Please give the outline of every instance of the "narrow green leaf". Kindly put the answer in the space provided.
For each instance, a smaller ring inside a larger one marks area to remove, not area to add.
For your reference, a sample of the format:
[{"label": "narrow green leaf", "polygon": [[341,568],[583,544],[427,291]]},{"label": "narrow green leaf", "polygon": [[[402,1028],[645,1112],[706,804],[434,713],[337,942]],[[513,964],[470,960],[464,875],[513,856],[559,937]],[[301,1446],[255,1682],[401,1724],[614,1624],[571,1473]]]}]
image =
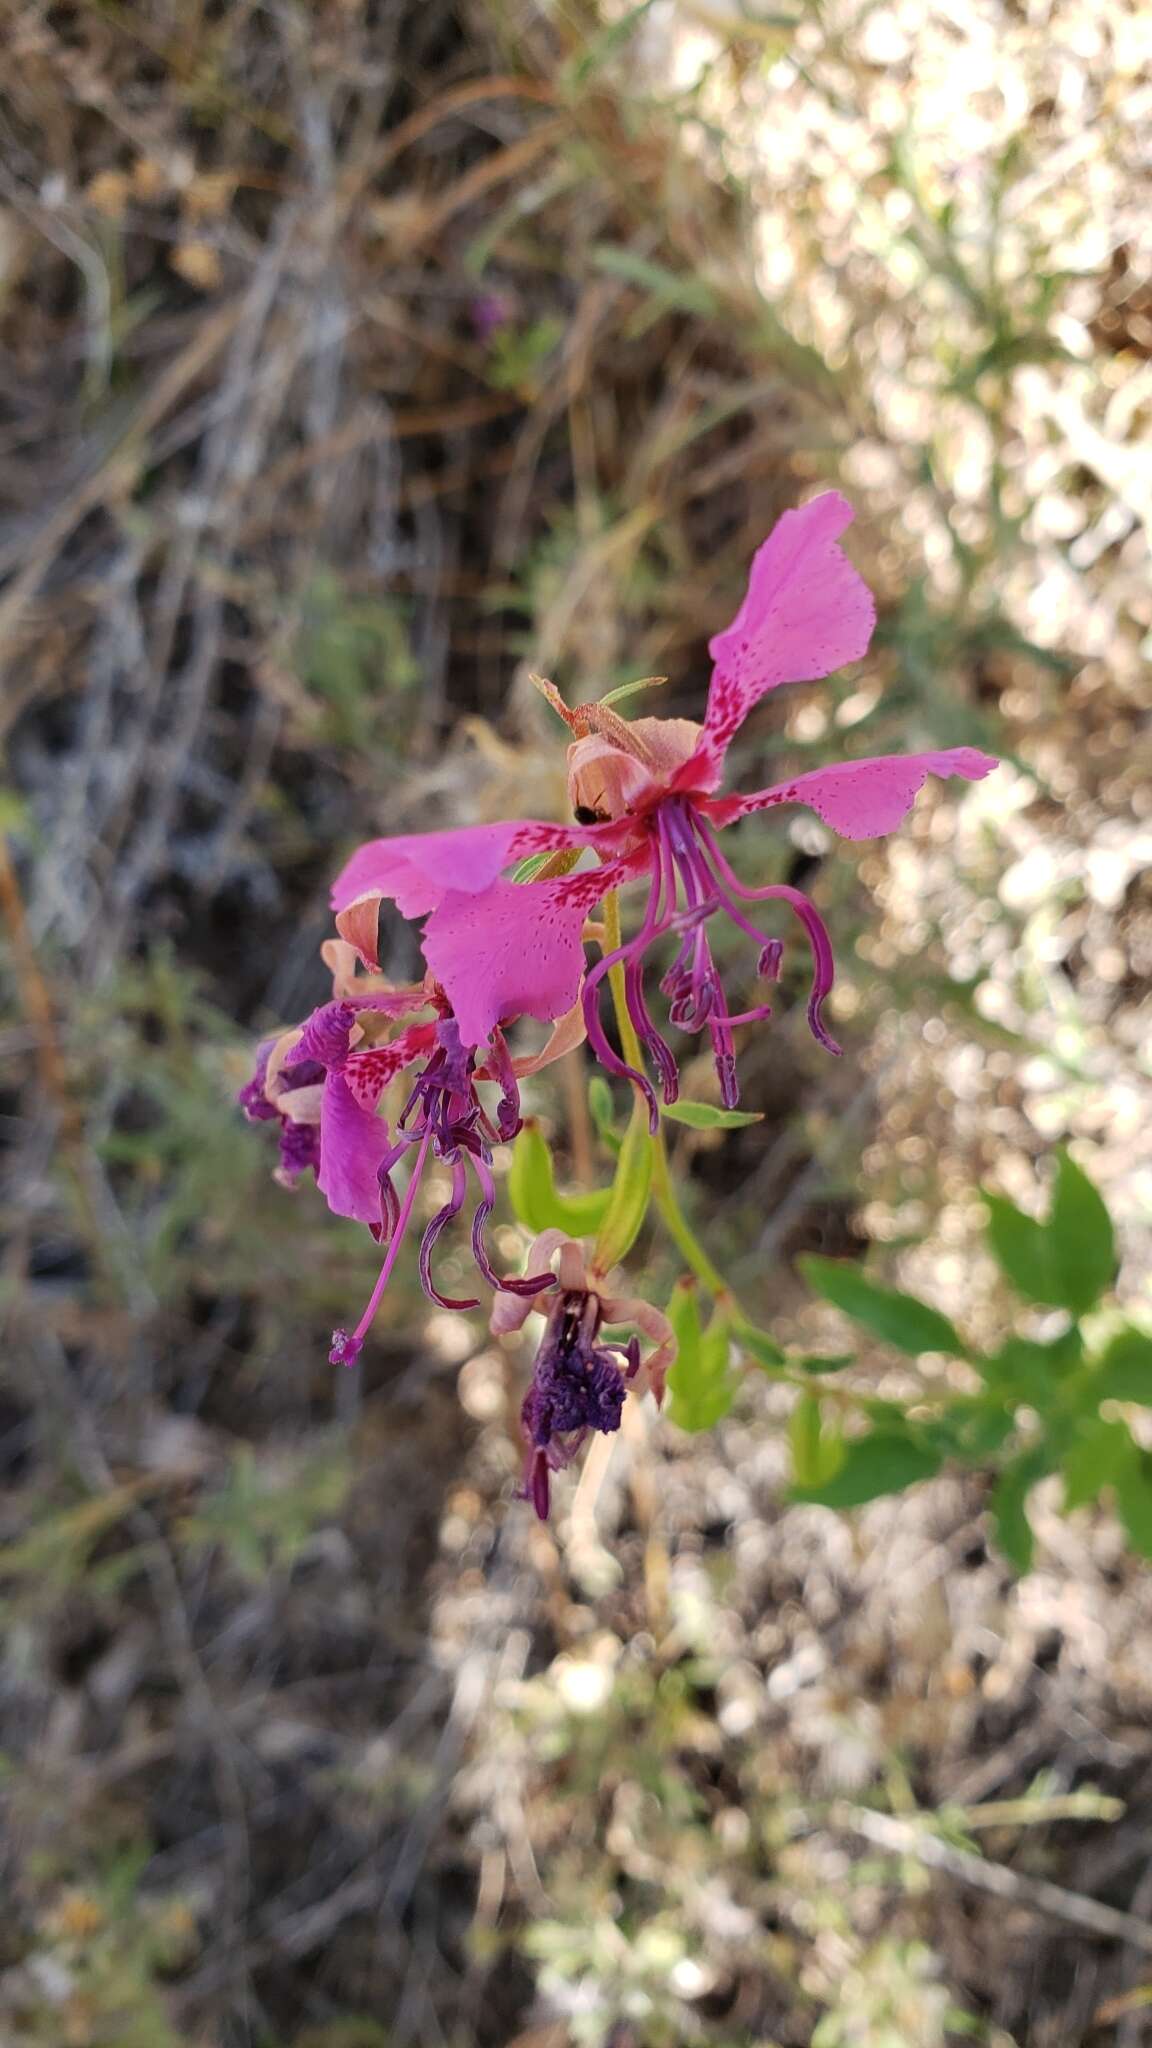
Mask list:
[{"label": "narrow green leaf", "polygon": [[1152,1406],[1152,1336],[1134,1327],[1127,1327],[1117,1332],[1109,1342],[1096,1368],[1087,1377],[1086,1383],[1096,1404],[1105,1399],[1114,1399]]},{"label": "narrow green leaf", "polygon": [[840,1509],[854,1508],[879,1497],[899,1492],[919,1481],[933,1476],[943,1462],[939,1450],[894,1430],[878,1431],[847,1441],[838,1469],[816,1486],[793,1488],[792,1497],[799,1501],[809,1501]]},{"label": "narrow green leaf", "polygon": [[839,1372],[851,1366],[856,1362],[852,1354],[838,1354],[836,1355],[803,1355],[794,1361],[802,1371],[814,1375],[830,1374]]},{"label": "narrow green leaf", "polygon": [[952,1356],[965,1356],[965,1345],[951,1321],[939,1311],[902,1292],[882,1287],[869,1280],[854,1264],[811,1255],[797,1261],[805,1277],[816,1292],[886,1342],[910,1355],[937,1351]]},{"label": "narrow green leaf", "polygon": [[665,684],[669,678],[662,676],[649,676],[621,685],[610,691],[599,700],[600,704],[611,706],[631,696],[647,689]]},{"label": "narrow green leaf", "polygon": [[1021,1573],[1028,1571],[1031,1565],[1034,1548],[1033,1532],[1026,1511],[1027,1495],[1047,1468],[1047,1459],[1041,1447],[1035,1445],[1017,1456],[1003,1467],[991,1496],[990,1507],[995,1523],[998,1545],[1009,1562]]},{"label": "narrow green leaf", "polygon": [[945,1458],[954,1458],[979,1467],[985,1466],[991,1454],[1000,1448],[1016,1426],[1012,1410],[998,1401],[989,1401],[986,1396],[956,1396],[943,1414],[917,1425],[922,1439],[934,1445]]},{"label": "narrow green leaf", "polygon": [[1008,1198],[984,1191],[984,1198],[988,1211],[988,1239],[993,1254],[1005,1275],[1026,1299],[1048,1306],[1063,1306],[1062,1292],[1055,1265],[1053,1241],[1047,1228],[1022,1212]]},{"label": "narrow green leaf", "polygon": [[636,4],[587,39],[578,39],[573,55],[566,60],[559,75],[559,82],[565,88],[583,86],[614,56],[621,45],[633,35],[654,4],[654,0],[639,0]]},{"label": "narrow green leaf", "polygon": [[637,1093],[629,1124],[623,1139],[607,1206],[600,1224],[596,1250],[596,1264],[605,1272],[625,1257],[639,1234],[647,1213],[651,1182],[653,1150],[646,1102]]},{"label": "narrow green leaf", "polygon": [[788,1430],[794,1483],[801,1487],[818,1485],[825,1475],[822,1469],[822,1409],[818,1393],[805,1391],[801,1393],[792,1410]]},{"label": "narrow green leaf", "polygon": [[601,1226],[611,1198],[611,1188],[564,1196],[556,1190],[552,1157],[540,1127],[533,1119],[526,1119],[514,1142],[507,1184],[510,1205],[518,1221],[534,1232],[557,1227],[576,1237],[591,1235]]},{"label": "narrow green leaf", "polygon": [[1064,1509],[1068,1511],[1095,1501],[1104,1486],[1114,1484],[1132,1457],[1133,1447],[1131,1436],[1123,1423],[1092,1419],[1084,1425],[1062,1456],[1061,1466],[1064,1482]]},{"label": "narrow green leaf", "polygon": [[594,268],[647,290],[663,305],[706,316],[715,312],[716,302],[713,290],[699,276],[676,273],[629,248],[617,245],[600,244],[591,251]]},{"label": "narrow green leaf", "polygon": [[665,1118],[695,1129],[740,1128],[763,1120],[762,1114],[725,1109],[704,1103],[681,1099],[675,1103],[663,1106],[662,1113]]},{"label": "narrow green leaf", "polygon": [[1043,1414],[1049,1411],[1054,1401],[1057,1384],[1076,1362],[1062,1339],[1047,1344],[1014,1336],[1007,1339],[996,1353],[979,1360],[980,1369],[991,1386],[1017,1401],[1026,1401]]},{"label": "narrow green leaf", "polygon": [[742,1322],[737,1332],[737,1340],[742,1349],[749,1353],[758,1365],[770,1372],[785,1364],[785,1354],[781,1347],[766,1333]]},{"label": "narrow green leaf", "polygon": [[1133,1548],[1141,1557],[1152,1558],[1152,1459],[1133,1444],[1130,1457],[1118,1470],[1114,1477],[1117,1505]]},{"label": "narrow green leaf", "polygon": [[1111,1287],[1117,1268],[1114,1232],[1109,1212],[1096,1188],[1066,1151],[1060,1150],[1049,1226],[1054,1269],[1062,1304],[1079,1316],[1090,1310]]}]

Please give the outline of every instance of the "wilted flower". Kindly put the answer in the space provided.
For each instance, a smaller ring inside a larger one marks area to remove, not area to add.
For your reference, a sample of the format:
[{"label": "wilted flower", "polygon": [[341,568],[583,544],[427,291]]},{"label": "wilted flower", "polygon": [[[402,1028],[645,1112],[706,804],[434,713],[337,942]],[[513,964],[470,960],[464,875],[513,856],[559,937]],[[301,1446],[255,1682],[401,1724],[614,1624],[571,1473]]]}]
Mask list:
[{"label": "wilted flower", "polygon": [[[582,987],[589,1040],[605,1066],[631,1077],[657,1105],[646,1079],[625,1066],[609,1045],[597,1014],[600,986],[613,964],[623,965],[629,1012],[671,1102],[678,1092],[677,1061],[649,1015],[642,983],[643,956],[654,942],[670,935],[680,944],[662,984],[674,1026],[709,1030],[724,1103],[737,1101],[732,1030],[769,1014],[767,1003],[732,1013],[715,969],[705,927],[720,912],[755,942],[759,975],[776,979],[783,947],[753,923],[744,906],[762,900],[783,900],[802,920],[813,953],[810,1027],[834,1051],[821,1011],[833,978],[832,946],[815,908],[801,892],[782,884],[755,889],[739,880],[717,844],[716,831],[755,811],[790,803],[806,803],[835,833],[852,840],[885,833],[899,825],[929,773],[980,779],[997,764],[972,746],[855,761],[814,770],[750,795],[715,796],[728,746],[757,700],[783,683],[816,679],[865,654],[874,622],[873,598],[837,543],[853,512],[842,496],[830,492],[783,516],[753,560],[747,594],[731,625],[710,642],[714,665],[703,725],[684,719],[622,719],[608,703],[565,708],[550,685],[544,687],[576,736],[569,750],[569,789],[577,822],[573,827],[518,821],[374,841],[359,850],[338,879],[333,895],[339,931],[374,966],[378,905],[390,897],[408,917],[428,914],[423,944],[430,970],[449,996],[464,1040],[481,1045],[508,1013],[558,1018],[577,1000],[584,972],[583,931],[587,911],[622,882],[646,875],[649,895],[640,928],[618,950],[597,962]],[[504,868],[529,856],[566,855],[587,846],[603,861],[597,870],[517,882],[501,879]]]},{"label": "wilted flower", "polygon": [[[667,1317],[645,1300],[609,1293],[603,1276],[587,1266],[583,1246],[555,1228],[539,1235],[527,1260],[534,1272],[556,1264],[557,1292],[552,1298],[521,1416],[527,1449],[524,1490],[542,1520],[548,1518],[551,1472],[568,1466],[593,1430],[611,1434],[619,1428],[626,1391],[643,1369],[647,1385],[662,1402],[666,1375],[676,1356],[676,1340]],[[491,1324],[494,1334],[506,1334],[521,1328],[534,1304],[521,1293],[513,1293],[506,1283],[494,1302]],[[656,1346],[644,1361],[636,1333],[624,1343],[602,1339],[603,1326],[632,1325]]]}]

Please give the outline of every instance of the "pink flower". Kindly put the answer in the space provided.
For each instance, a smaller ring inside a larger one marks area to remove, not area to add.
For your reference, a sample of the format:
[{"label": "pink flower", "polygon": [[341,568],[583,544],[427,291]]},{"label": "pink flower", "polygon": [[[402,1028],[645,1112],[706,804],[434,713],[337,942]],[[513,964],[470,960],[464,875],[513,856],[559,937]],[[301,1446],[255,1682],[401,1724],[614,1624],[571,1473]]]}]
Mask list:
[{"label": "pink flower", "polygon": [[[559,1021],[541,1054],[513,1061],[498,1030],[484,1064],[465,1046],[444,994],[429,980],[424,987],[388,989],[378,977],[355,977],[352,947],[333,941],[323,951],[334,973],[334,996],[299,1027],[260,1046],[254,1076],[238,1097],[251,1121],[277,1120],[280,1132],[279,1181],[290,1186],[311,1166],[332,1212],[364,1222],[387,1248],[379,1279],[355,1332],[334,1332],[331,1362],[353,1364],[384,1293],[412,1213],[428,1155],[451,1168],[450,1196],[423,1230],[418,1265],[424,1291],[439,1307],[473,1309],[477,1300],[455,1301],[438,1291],[431,1276],[431,1257],[439,1237],[465,1205],[469,1165],[479,1190],[471,1225],[472,1256],[485,1282],[494,1290],[529,1295],[554,1284],[548,1271],[530,1279],[501,1279],[492,1269],[483,1232],[495,1199],[491,1144],[512,1139],[521,1125],[518,1079],[557,1058],[584,1033],[579,1011]],[[394,1078],[419,1066],[393,1133],[379,1111],[380,1099]],[[476,1090],[480,1079],[495,1081],[500,1093],[493,1120]],[[435,1012],[389,1038],[393,1019],[421,1009]],[[402,1201],[392,1181],[397,1165],[415,1154]]]},{"label": "pink flower", "polygon": [[[775,980],[783,946],[754,923],[746,906],[765,899],[785,902],[804,925],[814,959],[809,1021],[817,1039],[835,1052],[821,1014],[833,977],[832,951],[823,923],[805,895],[781,884],[756,889],[739,880],[718,846],[717,832],[752,812],[790,803],[804,803],[841,837],[860,840],[896,829],[929,774],[979,780],[997,764],[972,746],[863,760],[816,769],[748,795],[716,796],[729,744],[760,697],[782,684],[819,678],[866,653],[874,621],[873,598],[837,543],[853,512],[840,495],[828,492],[782,517],[753,560],[747,593],[731,625],[710,642],[714,665],[703,725],[681,719],[623,719],[607,703],[565,708],[550,684],[542,686],[570,727],[569,786],[576,825],[515,821],[371,842],[357,852],[336,882],[333,897],[339,931],[374,966],[379,904],[391,898],[407,916],[425,915],[424,958],[450,999],[465,1042],[484,1045],[502,1020],[519,1013],[557,1018],[577,1000],[584,972],[583,931],[586,915],[610,889],[645,875],[649,894],[640,927],[615,953],[599,960],[582,984],[588,1037],[603,1065],[632,1079],[658,1108],[650,1084],[613,1053],[599,1019],[599,996],[605,975],[618,961],[624,968],[629,1011],[670,1103],[679,1089],[675,1056],[651,1018],[643,988],[643,959],[651,945],[670,936],[678,947],[661,983],[674,1027],[709,1031],[724,1102],[737,1101],[732,1029],[771,1014],[765,1001],[737,1014],[730,1010],[713,963],[707,932],[708,920],[721,913],[755,942],[758,975]],[[503,873],[516,860],[588,847],[597,852],[599,868],[513,883]]]}]

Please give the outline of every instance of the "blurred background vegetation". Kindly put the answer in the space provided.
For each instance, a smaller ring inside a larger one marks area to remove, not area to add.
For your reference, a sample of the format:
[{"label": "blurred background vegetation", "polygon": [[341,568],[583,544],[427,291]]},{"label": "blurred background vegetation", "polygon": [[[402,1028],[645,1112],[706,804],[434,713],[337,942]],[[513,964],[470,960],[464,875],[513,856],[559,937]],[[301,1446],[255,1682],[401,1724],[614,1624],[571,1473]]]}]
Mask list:
[{"label": "blurred background vegetation", "polygon": [[[933,792],[897,842],[834,850],[814,819],[742,827],[745,871],[812,887],[839,941],[838,1064],[809,1043],[797,986],[741,1053],[751,1130],[679,1133],[676,1168],[712,1245],[762,1323],[820,1352],[842,1348],[844,1324],[803,1287],[798,1253],[861,1257],[995,1342],[1009,1313],[981,1238],[981,1180],[1036,1209],[1052,1145],[1066,1140],[1109,1199],[1135,1294],[1148,1287],[1152,1090],[1141,1009],[1152,967],[1152,779],[1147,749],[1152,386],[1152,32],[1138,0],[783,0],[781,5],[414,0],[6,0],[0,116],[0,536],[5,914],[0,1562],[3,2048],[803,2048],[1128,2048],[1152,2037],[1152,1592],[1108,1514],[1034,1512],[1040,1544],[1021,1579],[990,1549],[982,1482],[950,1476],[856,1518],[781,1503],[788,1398],[754,1374],[715,1438],[654,1424],[618,1443],[592,1519],[569,1488],[551,1530],[511,1503],[525,1359],[426,1307],[403,1276],[356,1378],[327,1367],[327,1331],[360,1303],[373,1263],[359,1231],[271,1185],[267,1147],[232,1106],[255,1036],[320,999],[328,879],[360,836],[503,815],[561,815],[563,748],[526,671],[553,673],[571,700],[651,672],[671,677],[659,709],[699,713],[709,635],[732,614],[750,554],[780,511],[827,478],[859,506],[850,547],[881,601],[876,647],[858,671],[761,709],[734,768],[972,740],[1007,757],[988,783]],[[579,1072],[529,1104],[563,1134]],[[877,1344],[872,1383],[899,1399],[900,1370]],[[389,969],[413,972],[412,935],[394,929]],[[653,1243],[648,1277],[666,1291],[677,1270]]]}]

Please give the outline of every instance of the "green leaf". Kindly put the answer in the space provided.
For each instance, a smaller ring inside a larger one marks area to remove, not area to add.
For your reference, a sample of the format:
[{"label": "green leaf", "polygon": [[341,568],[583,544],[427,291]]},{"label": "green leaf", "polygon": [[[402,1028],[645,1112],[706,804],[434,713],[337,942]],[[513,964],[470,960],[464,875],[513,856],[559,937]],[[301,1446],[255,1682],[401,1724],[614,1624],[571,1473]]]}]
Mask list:
[{"label": "green leaf", "polygon": [[915,1483],[934,1475],[942,1462],[941,1453],[932,1446],[890,1428],[846,1441],[838,1469],[817,1485],[793,1488],[794,1500],[814,1502],[838,1509],[854,1508],[879,1497],[901,1491]]},{"label": "green leaf", "polygon": [[1055,1273],[1060,1292],[1060,1303],[1079,1316],[1091,1309],[1114,1282],[1117,1264],[1114,1232],[1109,1212],[1094,1185],[1065,1150],[1058,1153],[1056,1181],[1049,1223]]},{"label": "green leaf", "polygon": [[526,1119],[514,1142],[507,1185],[510,1203],[517,1220],[536,1233],[551,1228],[561,1228],[575,1237],[590,1235],[600,1228],[611,1198],[611,1188],[570,1196],[561,1194],[556,1190],[551,1152],[539,1126],[533,1119]]},{"label": "green leaf", "polygon": [[682,1099],[663,1107],[662,1113],[665,1118],[695,1129],[740,1128],[763,1120],[763,1114],[724,1109],[705,1103]]},{"label": "green leaf", "polygon": [[997,1543],[1008,1561],[1022,1574],[1030,1568],[1034,1549],[1033,1533],[1026,1511],[1026,1497],[1047,1468],[1047,1458],[1042,1446],[1032,1446],[1005,1465],[1000,1474],[991,1498],[990,1507],[996,1526]]},{"label": "green leaf", "polygon": [[1053,1407],[1057,1385],[1078,1361],[1078,1351],[1067,1342],[1072,1333],[1068,1332],[1049,1344],[1014,1336],[1008,1338],[996,1353],[978,1361],[981,1370],[991,1386],[1016,1401],[1026,1401],[1044,1415]]},{"label": "green leaf", "polygon": [[822,1355],[805,1355],[799,1356],[794,1362],[805,1373],[816,1375],[836,1373],[850,1367],[856,1362],[852,1354]]},{"label": "green leaf", "polygon": [[1127,1327],[1117,1332],[1109,1342],[1096,1368],[1087,1376],[1086,1385],[1097,1404],[1107,1398],[1152,1406],[1152,1336],[1135,1327]]},{"label": "green leaf", "polygon": [[758,1365],[769,1371],[778,1369],[785,1364],[785,1352],[768,1334],[742,1321],[737,1331],[737,1340],[742,1349],[749,1353]]},{"label": "green leaf", "polygon": [[685,1277],[677,1283],[666,1310],[678,1341],[678,1354],[667,1380],[669,1420],[691,1434],[710,1428],[727,1414],[734,1398],[737,1383],[729,1368],[731,1327],[727,1316],[721,1310],[714,1313],[706,1331],[701,1327],[698,1285],[693,1277]]},{"label": "green leaf", "polygon": [[647,1103],[637,1092],[628,1128],[623,1139],[607,1206],[600,1224],[596,1248],[596,1265],[605,1272],[625,1257],[635,1241],[647,1215],[652,1173],[653,1150]]},{"label": "green leaf", "polygon": [[1026,1215],[1007,1198],[984,1191],[988,1212],[988,1235],[992,1251],[1006,1276],[1025,1298],[1046,1306],[1063,1307],[1078,1317],[1091,1309],[1112,1284],[1116,1268],[1114,1233],[1106,1207],[1092,1183],[1064,1150],[1059,1153],[1050,1216],[1044,1224]]},{"label": "green leaf", "polygon": [[1152,1558],[1152,1459],[1132,1443],[1130,1457],[1118,1470],[1114,1476],[1117,1506],[1134,1550],[1144,1558]]},{"label": "green leaf", "polygon": [[983,1191],[988,1213],[988,1239],[993,1254],[1005,1275],[1026,1299],[1048,1306],[1062,1306],[1061,1289],[1056,1270],[1053,1240],[1047,1228],[1020,1210],[1006,1197]]},{"label": "green leaf", "polygon": [[1096,1500],[1104,1486],[1115,1484],[1119,1475],[1130,1461],[1133,1448],[1131,1436],[1123,1423],[1092,1419],[1084,1425],[1062,1456],[1061,1466],[1064,1482],[1064,1509],[1070,1511]]},{"label": "green leaf", "polygon": [[902,1292],[878,1286],[849,1262],[835,1261],[813,1255],[797,1261],[805,1277],[817,1293],[886,1342],[911,1356],[930,1351],[955,1356],[966,1356],[966,1347],[951,1321],[940,1312]]},{"label": "green leaf", "polygon": [[1016,1426],[1012,1411],[997,1400],[990,1400],[985,1396],[955,1396],[942,1414],[918,1425],[922,1440],[930,1442],[940,1450],[943,1457],[951,1457],[979,1467],[986,1466],[990,1455],[999,1449]]},{"label": "green leaf", "polygon": [[591,251],[594,268],[647,290],[662,305],[705,316],[716,312],[715,293],[698,275],[678,274],[629,248],[617,245],[600,244]]}]

